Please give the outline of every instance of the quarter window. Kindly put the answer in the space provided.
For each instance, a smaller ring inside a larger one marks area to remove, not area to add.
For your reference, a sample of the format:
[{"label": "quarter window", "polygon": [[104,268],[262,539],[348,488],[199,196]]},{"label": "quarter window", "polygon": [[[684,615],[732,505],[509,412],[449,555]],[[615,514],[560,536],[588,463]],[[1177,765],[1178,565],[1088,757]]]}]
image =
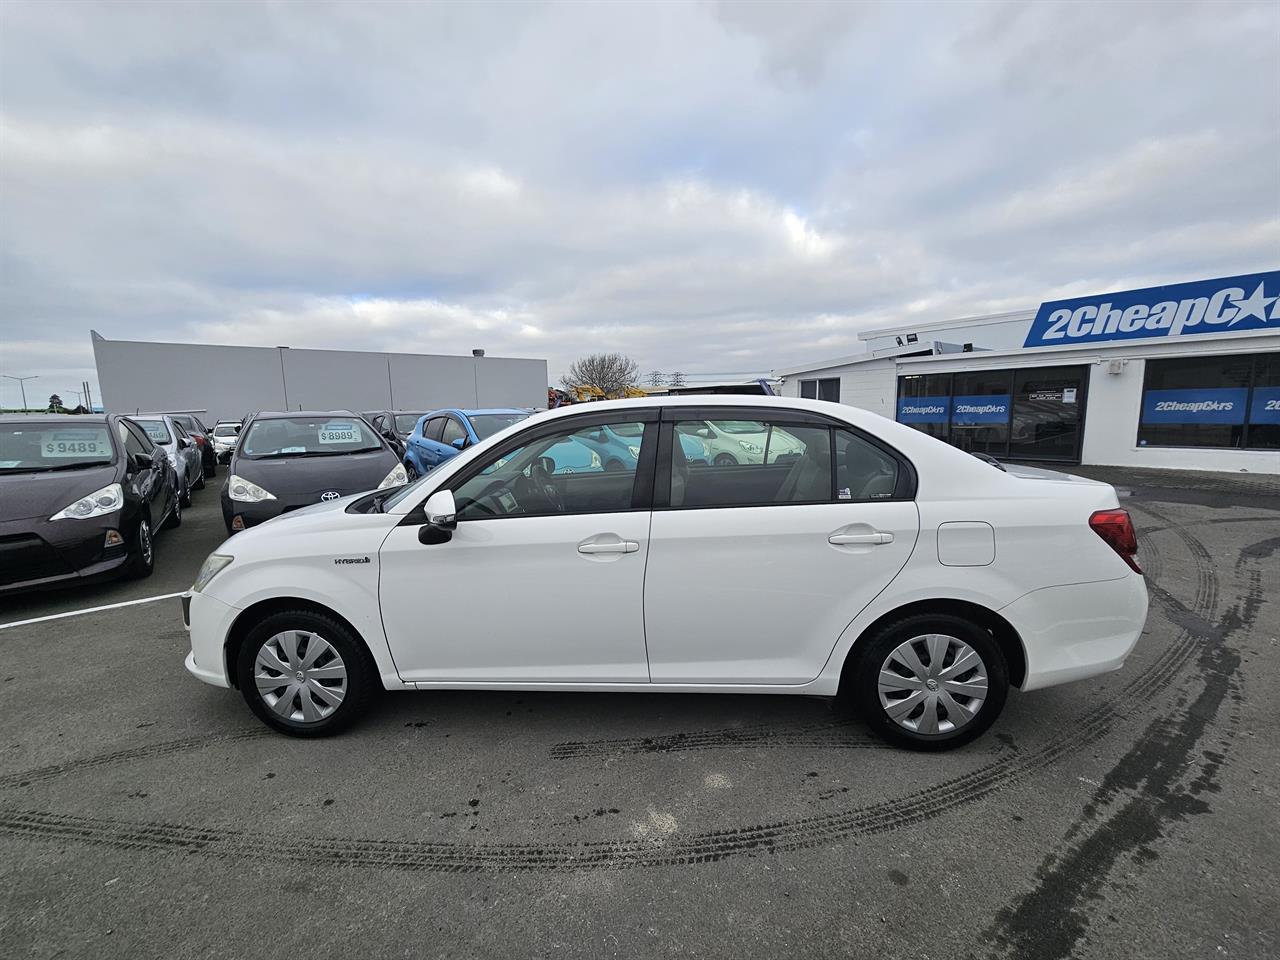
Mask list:
[{"label": "quarter window", "polygon": [[488,454],[479,470],[453,489],[459,520],[476,520],[503,517],[615,512],[632,509],[636,470],[644,445],[653,441],[657,425],[647,431],[644,423],[623,421],[601,425],[565,427],[561,431],[540,436],[517,447],[503,447]]}]

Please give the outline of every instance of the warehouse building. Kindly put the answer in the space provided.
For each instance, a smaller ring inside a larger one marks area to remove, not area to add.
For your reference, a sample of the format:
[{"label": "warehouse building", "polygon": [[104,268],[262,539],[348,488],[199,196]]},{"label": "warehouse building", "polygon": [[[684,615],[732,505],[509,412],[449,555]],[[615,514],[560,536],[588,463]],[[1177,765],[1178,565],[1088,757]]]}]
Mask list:
[{"label": "warehouse building", "polygon": [[1234,471],[1280,474],[1280,271],[1268,272],[1045,302],[1035,311],[947,321],[918,322],[859,334],[869,347],[865,353],[774,372],[783,377],[782,395],[824,398],[869,409],[969,450],[1017,460]]},{"label": "warehouse building", "polygon": [[469,356],[146,342],[109,340],[92,330],[91,335],[102,401],[108,411],[123,413],[154,411],[200,411],[206,420],[237,419],[259,410],[431,410],[441,408],[545,407],[547,402],[547,364],[545,360],[486,357],[481,350]]}]

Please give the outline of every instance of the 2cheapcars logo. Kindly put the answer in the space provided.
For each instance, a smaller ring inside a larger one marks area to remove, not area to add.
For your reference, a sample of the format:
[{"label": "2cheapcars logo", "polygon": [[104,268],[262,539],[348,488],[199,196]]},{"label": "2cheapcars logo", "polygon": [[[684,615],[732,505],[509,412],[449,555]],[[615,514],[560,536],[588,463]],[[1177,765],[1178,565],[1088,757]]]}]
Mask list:
[{"label": "2cheapcars logo", "polygon": [[1239,329],[1260,329],[1280,320],[1280,270],[1266,273],[1137,290],[1096,297],[1042,303],[1023,346],[1043,346],[1079,342],[1178,336]]},{"label": "2cheapcars logo", "polygon": [[1234,411],[1235,405],[1233,401],[1183,401],[1165,400],[1156,402],[1154,408],[1156,412],[1183,412],[1192,413]]},{"label": "2cheapcars logo", "polygon": [[906,415],[916,415],[945,414],[946,410],[945,406],[939,405],[929,405],[909,404],[903,403],[900,413]]},{"label": "2cheapcars logo", "polygon": [[1000,414],[1006,412],[1006,405],[1001,403],[975,404],[971,403],[957,403],[955,410],[955,414]]}]

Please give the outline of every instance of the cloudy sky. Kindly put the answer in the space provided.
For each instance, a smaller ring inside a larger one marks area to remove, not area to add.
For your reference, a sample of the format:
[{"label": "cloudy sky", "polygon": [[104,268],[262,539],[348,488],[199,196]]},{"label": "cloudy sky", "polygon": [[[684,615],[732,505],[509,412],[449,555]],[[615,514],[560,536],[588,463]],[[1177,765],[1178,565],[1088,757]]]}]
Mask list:
[{"label": "cloudy sky", "polygon": [[[40,375],[31,388],[43,398],[93,377],[89,328],[114,338],[448,352],[547,357],[554,377],[580,352],[621,349],[650,371],[756,372],[857,350],[857,331],[907,317],[936,319],[1036,306],[1044,298],[1280,267],[1280,4],[1262,3],[537,4],[9,3],[0,4],[0,373]],[[17,384],[4,379],[0,400],[15,403]]]}]

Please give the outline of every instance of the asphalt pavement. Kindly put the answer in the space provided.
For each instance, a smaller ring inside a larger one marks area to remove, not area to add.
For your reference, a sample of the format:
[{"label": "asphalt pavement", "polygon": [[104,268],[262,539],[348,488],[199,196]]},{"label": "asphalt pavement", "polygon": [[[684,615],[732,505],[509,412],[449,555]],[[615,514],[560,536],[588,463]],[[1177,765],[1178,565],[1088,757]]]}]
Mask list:
[{"label": "asphalt pavement", "polygon": [[[481,957],[1274,958],[1280,927],[1280,724],[1275,723],[1280,662],[1280,482],[1111,471],[1139,528],[1152,605],[1146,633],[1124,670],[1103,678],[1010,698],[1004,715],[980,741],[951,754],[919,755],[886,748],[812,698],[726,696],[462,693],[388,695],[370,719],[339,739],[299,742],[271,734],[249,714],[238,694],[197,684],[181,668],[187,645],[176,599],[113,609],[0,630],[0,955],[18,957]],[[183,590],[223,534],[216,496],[221,475],[158,543],[157,572],[148,580],[10,600],[0,607],[0,624]]]}]

